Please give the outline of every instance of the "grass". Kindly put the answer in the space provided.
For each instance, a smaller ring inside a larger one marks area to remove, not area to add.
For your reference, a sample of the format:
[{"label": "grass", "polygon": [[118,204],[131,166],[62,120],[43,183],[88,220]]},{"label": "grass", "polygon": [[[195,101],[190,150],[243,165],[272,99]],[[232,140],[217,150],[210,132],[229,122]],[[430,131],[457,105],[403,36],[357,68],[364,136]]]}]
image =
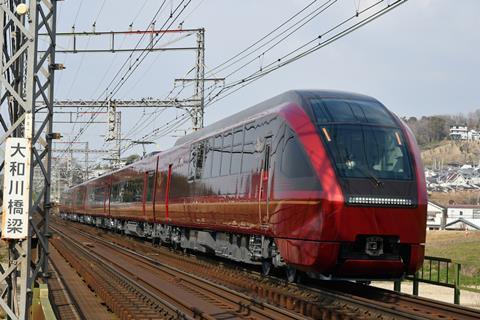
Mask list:
[{"label": "grass", "polygon": [[[480,231],[429,231],[427,234],[426,251],[426,255],[430,256],[448,258],[456,262],[461,263],[462,267],[461,266],[460,282],[462,286],[474,287],[480,289]],[[441,264],[440,269],[440,281],[445,282],[447,277],[446,264]],[[448,275],[448,283],[453,283],[454,275],[454,266],[450,264]],[[432,267],[432,279],[437,279],[439,271],[435,264]],[[429,263],[424,263],[424,277],[427,277],[430,267]]]}]

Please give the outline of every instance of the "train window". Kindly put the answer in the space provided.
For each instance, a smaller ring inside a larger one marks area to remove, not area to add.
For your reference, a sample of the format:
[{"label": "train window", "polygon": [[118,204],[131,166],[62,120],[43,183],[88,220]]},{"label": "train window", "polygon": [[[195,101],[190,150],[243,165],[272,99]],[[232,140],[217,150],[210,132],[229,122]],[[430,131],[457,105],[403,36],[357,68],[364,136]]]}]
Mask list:
[{"label": "train window", "polygon": [[188,175],[188,179],[189,181],[193,181],[195,174],[195,168],[197,156],[197,145],[195,144],[194,143],[191,147],[190,153],[189,168]]},{"label": "train window", "polygon": [[244,144],[243,146],[242,163],[241,173],[251,172],[255,167],[256,169],[256,164],[254,152],[255,130],[255,123],[250,123],[245,125]]},{"label": "train window", "polygon": [[102,204],[104,200],[105,187],[104,186],[100,186],[94,189],[94,201],[98,204]]},{"label": "train window", "polygon": [[147,174],[147,188],[146,197],[146,201],[152,201],[154,191],[155,177],[155,171],[149,171]]},{"label": "train window", "polygon": [[333,125],[325,127],[332,139],[326,144],[333,158],[333,162],[341,176],[363,178],[370,177],[383,179],[410,180],[412,177],[412,173],[409,156],[401,132],[397,129],[375,126],[351,125]]},{"label": "train window", "polygon": [[250,144],[244,144],[243,148],[242,165],[242,170],[241,168],[242,173],[250,172],[256,170],[258,161],[256,161],[254,144],[252,143],[248,143]]},{"label": "train window", "polygon": [[110,201],[113,202],[121,202],[121,198],[120,194],[121,188],[121,183],[116,183],[112,185],[111,192]]},{"label": "train window", "polygon": [[282,155],[281,170],[284,175],[289,178],[297,178],[310,177],[314,175],[310,164],[307,160],[304,152],[300,146],[297,139],[291,130],[287,130],[287,138],[285,144],[284,151]]},{"label": "train window", "polygon": [[235,130],[234,128],[233,145],[232,149],[231,170],[231,174],[236,174],[240,173],[241,167],[242,156],[243,140],[243,128],[236,128]]},{"label": "train window", "polygon": [[396,125],[393,120],[391,116],[388,112],[383,106],[378,103],[374,102],[358,102],[358,104],[361,108],[366,118],[369,123],[382,124],[392,125]]},{"label": "train window", "polygon": [[76,196],[75,203],[77,206],[81,206],[84,202],[85,194],[85,190],[86,189],[80,188],[77,193]]},{"label": "train window", "polygon": [[214,177],[218,176],[220,173],[220,169],[222,145],[222,136],[216,136],[214,141],[213,156],[212,165],[211,176]]},{"label": "train window", "polygon": [[222,154],[221,161],[221,170],[220,175],[228,175],[230,171],[231,157],[232,138],[233,138],[232,132],[226,132],[228,133],[224,133],[223,140]]},{"label": "train window", "polygon": [[130,180],[126,182],[123,186],[123,193],[122,202],[140,202],[142,201],[143,189],[143,179],[139,178],[131,180]]},{"label": "train window", "polygon": [[96,192],[95,188],[94,188],[90,186],[88,189],[88,202],[91,203],[95,200],[95,190]]},{"label": "train window", "polygon": [[317,123],[326,123],[330,122],[330,118],[327,115],[326,111],[322,102],[322,100],[318,99],[311,99],[310,102],[314,111]]},{"label": "train window", "polygon": [[338,100],[324,100],[327,111],[330,115],[333,122],[356,122],[357,120],[350,105],[346,101]]},{"label": "train window", "polygon": [[168,174],[167,171],[161,172],[162,171],[158,172],[157,183],[156,189],[155,202],[164,202],[165,200],[165,192],[166,192],[165,188],[167,184],[167,178]]},{"label": "train window", "polygon": [[195,175],[195,179],[199,179],[202,177],[202,173],[204,168],[204,159],[205,147],[206,141],[201,141],[196,147],[196,152]]},{"label": "train window", "polygon": [[310,102],[314,111],[317,123],[340,122],[356,122],[389,125],[396,125],[392,117],[382,105],[374,101],[349,100],[331,99],[311,99]]},{"label": "train window", "polygon": [[244,143],[246,144],[253,143],[255,139],[255,123],[250,123],[245,125]]},{"label": "train window", "polygon": [[205,155],[204,166],[203,171],[202,178],[209,178],[211,175],[212,166],[213,158],[213,148],[214,140],[215,139],[211,138],[209,140],[205,141],[205,145],[204,149]]}]

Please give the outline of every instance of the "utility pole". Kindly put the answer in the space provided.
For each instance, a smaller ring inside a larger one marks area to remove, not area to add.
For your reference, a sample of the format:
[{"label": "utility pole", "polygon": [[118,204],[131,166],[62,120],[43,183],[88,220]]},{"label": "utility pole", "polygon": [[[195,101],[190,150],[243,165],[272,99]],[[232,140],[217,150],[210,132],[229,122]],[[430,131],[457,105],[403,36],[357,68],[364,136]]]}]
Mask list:
[{"label": "utility pole", "polygon": [[[25,224],[15,221],[17,227],[21,227],[26,236],[16,237],[8,216],[10,212],[4,202],[4,214],[2,225],[2,238],[8,241],[8,261],[6,269],[0,266],[1,276],[0,284],[2,288],[0,306],[9,319],[26,319],[32,302],[32,289],[41,280],[46,281],[48,277],[47,267],[48,261],[49,215],[51,209],[50,192],[51,170],[51,144],[53,139],[58,139],[59,135],[52,132],[52,126],[54,91],[54,71],[62,68],[55,60],[56,8],[58,0],[9,0],[0,2],[0,17],[3,27],[0,36],[0,43],[2,50],[0,81],[1,85],[0,107],[8,111],[8,119],[3,118],[7,111],[0,114],[0,130],[5,131],[0,138],[0,143],[6,146],[13,141],[19,141],[17,147],[25,143],[24,154],[27,159],[25,172],[29,172],[25,178],[25,190],[22,196],[27,198],[18,209],[22,209],[19,221],[25,220]],[[35,122],[37,113],[36,98],[40,99],[47,112],[41,124],[36,127]],[[38,36],[41,31],[48,34],[42,46],[46,50],[40,54]],[[41,175],[40,188],[32,190],[35,174]],[[14,174],[5,165],[5,159],[0,168],[5,176]],[[9,196],[8,185],[12,180],[4,182],[4,201]],[[38,251],[33,260],[33,249]]]}]

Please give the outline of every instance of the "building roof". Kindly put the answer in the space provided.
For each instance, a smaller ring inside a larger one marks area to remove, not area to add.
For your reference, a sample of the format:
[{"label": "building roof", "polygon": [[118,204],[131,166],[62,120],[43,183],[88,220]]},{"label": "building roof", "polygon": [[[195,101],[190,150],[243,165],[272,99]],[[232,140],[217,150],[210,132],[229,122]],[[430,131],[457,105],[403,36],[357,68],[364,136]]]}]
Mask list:
[{"label": "building roof", "polygon": [[453,205],[448,205],[447,208],[450,209],[458,208],[460,209],[464,208],[465,209],[480,209],[480,205],[466,204],[451,204]]},{"label": "building roof", "polygon": [[463,223],[477,230],[480,230],[480,225],[476,224],[473,222],[467,219],[460,218],[456,220],[446,224],[445,227],[447,228],[452,226],[458,223]]}]

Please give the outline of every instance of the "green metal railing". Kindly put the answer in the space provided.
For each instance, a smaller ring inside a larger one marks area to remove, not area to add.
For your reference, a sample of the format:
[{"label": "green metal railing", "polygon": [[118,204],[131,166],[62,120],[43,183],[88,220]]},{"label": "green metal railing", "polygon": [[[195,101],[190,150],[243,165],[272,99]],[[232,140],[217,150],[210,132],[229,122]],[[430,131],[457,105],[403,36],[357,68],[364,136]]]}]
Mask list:
[{"label": "green metal railing", "polygon": [[[460,304],[460,292],[461,286],[460,282],[461,276],[461,264],[453,261],[450,259],[437,257],[425,256],[423,265],[414,276],[408,276],[404,279],[413,281],[413,290],[412,294],[418,296],[418,288],[420,282],[435,285],[446,287],[454,289],[454,304]],[[401,281],[396,281],[394,284],[394,290],[399,292],[401,288]],[[470,288],[463,287],[462,289],[470,290]]]}]

